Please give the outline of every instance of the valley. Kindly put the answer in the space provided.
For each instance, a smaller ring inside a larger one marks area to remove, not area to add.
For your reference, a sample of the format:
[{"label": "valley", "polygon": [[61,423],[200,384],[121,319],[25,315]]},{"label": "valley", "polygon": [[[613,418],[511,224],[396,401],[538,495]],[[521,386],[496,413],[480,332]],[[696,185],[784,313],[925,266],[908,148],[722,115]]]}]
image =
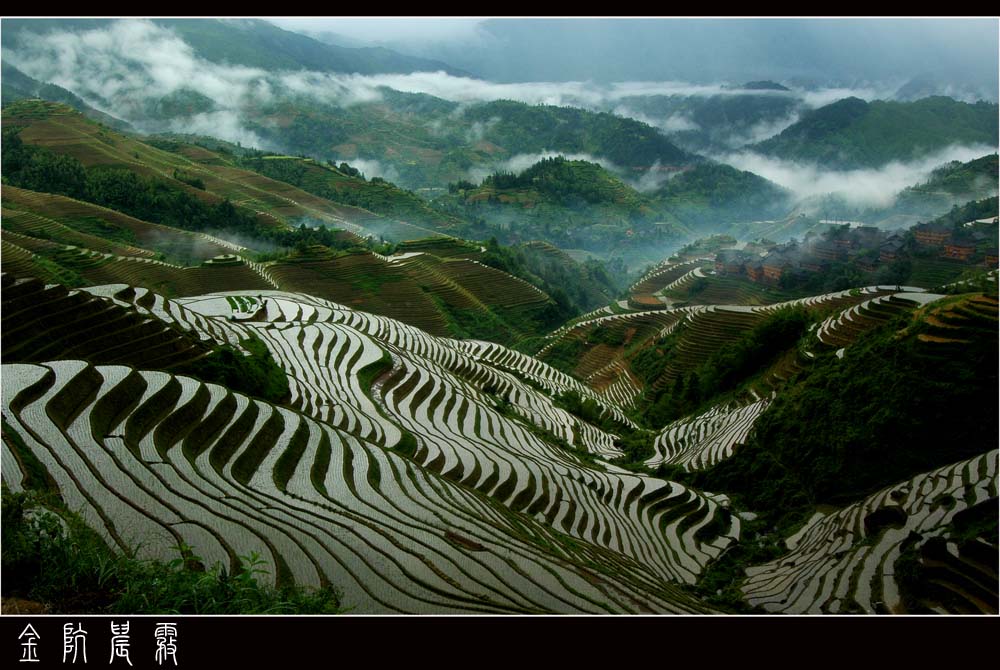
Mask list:
[{"label": "valley", "polygon": [[471,66],[498,69],[486,45],[450,66],[434,49],[397,50],[385,44],[338,45],[261,20],[4,19],[0,255],[4,614],[16,598],[53,614],[838,614],[997,614],[998,199],[996,100],[951,97],[924,78],[929,95],[868,95],[863,87],[769,70],[759,76],[704,82],[654,81],[488,81]]}]

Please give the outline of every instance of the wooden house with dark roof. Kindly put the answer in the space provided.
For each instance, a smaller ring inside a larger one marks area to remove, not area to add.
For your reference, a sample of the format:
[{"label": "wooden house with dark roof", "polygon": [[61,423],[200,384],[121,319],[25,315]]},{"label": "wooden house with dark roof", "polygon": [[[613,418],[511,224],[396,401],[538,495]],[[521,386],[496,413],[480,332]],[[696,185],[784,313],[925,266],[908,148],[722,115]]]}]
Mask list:
[{"label": "wooden house with dark roof", "polygon": [[943,246],[950,237],[952,232],[951,227],[936,223],[924,223],[913,227],[912,230],[915,238],[918,243],[925,246]]},{"label": "wooden house with dark roof", "polygon": [[947,240],[945,244],[941,256],[947,258],[963,261],[967,261],[976,253],[976,245],[973,239],[965,237]]},{"label": "wooden house with dark roof", "polygon": [[884,263],[892,262],[905,255],[905,244],[904,240],[898,237],[891,237],[880,245],[879,250],[879,260]]}]

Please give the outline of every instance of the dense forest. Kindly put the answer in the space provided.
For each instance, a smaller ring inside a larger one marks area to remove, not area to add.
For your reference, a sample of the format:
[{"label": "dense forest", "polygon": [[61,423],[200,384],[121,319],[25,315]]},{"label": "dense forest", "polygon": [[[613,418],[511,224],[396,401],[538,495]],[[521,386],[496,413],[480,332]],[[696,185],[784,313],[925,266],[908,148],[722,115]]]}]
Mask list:
[{"label": "dense forest", "polygon": [[892,161],[909,161],[954,144],[996,146],[998,140],[997,119],[997,105],[981,101],[971,105],[938,95],[913,102],[905,102],[876,100],[869,103],[854,97],[843,99],[805,114],[799,121],[776,136],[754,145],[754,149],[769,155],[792,160],[802,160],[836,169],[851,169],[881,166]]}]

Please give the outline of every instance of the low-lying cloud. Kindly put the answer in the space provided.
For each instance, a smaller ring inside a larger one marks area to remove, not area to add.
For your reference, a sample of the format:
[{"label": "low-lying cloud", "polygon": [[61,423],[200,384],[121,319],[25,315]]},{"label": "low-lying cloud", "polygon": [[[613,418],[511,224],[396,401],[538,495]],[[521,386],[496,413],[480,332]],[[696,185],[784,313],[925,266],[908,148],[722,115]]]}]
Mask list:
[{"label": "low-lying cloud", "polygon": [[488,166],[478,166],[470,169],[467,173],[467,178],[471,183],[479,184],[488,176],[497,172],[509,172],[515,174],[519,174],[535,164],[545,159],[561,156],[567,160],[576,160],[599,164],[605,169],[620,176],[626,174],[624,169],[608,159],[582,153],[568,153],[555,151],[543,150],[542,152],[517,154],[505,160],[494,163]]},{"label": "low-lying cloud", "polygon": [[997,151],[997,147],[980,144],[970,146],[953,145],[917,160],[906,162],[894,161],[878,168],[839,171],[825,169],[815,165],[771,157],[748,151],[736,152],[720,155],[715,158],[742,170],[748,170],[792,191],[799,201],[830,194],[837,195],[854,207],[891,207],[899,192],[905,188],[925,181],[934,169],[954,160],[965,162]]},{"label": "low-lying cloud", "polygon": [[352,167],[360,170],[365,177],[369,179],[374,177],[378,177],[394,183],[398,183],[400,175],[397,170],[392,166],[375,159],[370,159],[357,157],[349,159],[336,159],[332,161],[339,165],[342,162],[346,162]]},{"label": "low-lying cloud", "polygon": [[507,172],[519,174],[544,159],[560,156],[567,160],[584,161],[597,164],[620,179],[629,186],[642,193],[648,193],[659,189],[670,179],[677,175],[676,171],[663,169],[659,160],[646,170],[639,173],[625,168],[606,158],[583,153],[570,153],[545,150],[541,152],[518,154],[508,159],[490,165],[471,168],[467,173],[467,180],[478,185],[486,177],[496,172]]}]

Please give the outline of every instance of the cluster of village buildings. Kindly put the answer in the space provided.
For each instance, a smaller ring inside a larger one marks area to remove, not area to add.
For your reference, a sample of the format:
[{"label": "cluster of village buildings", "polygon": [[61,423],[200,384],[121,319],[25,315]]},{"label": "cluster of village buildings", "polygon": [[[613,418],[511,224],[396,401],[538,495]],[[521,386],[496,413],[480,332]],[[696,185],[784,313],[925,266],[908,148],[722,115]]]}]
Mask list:
[{"label": "cluster of village buildings", "polygon": [[916,255],[924,257],[937,256],[965,264],[978,264],[994,268],[998,265],[996,222],[996,217],[957,226],[929,223],[917,225],[907,231],[885,231],[873,226],[834,226],[820,235],[809,233],[801,243],[795,240],[782,244],[763,242],[747,244],[743,249],[724,249],[716,254],[715,271],[720,276],[744,276],[755,283],[776,284],[787,274],[801,275],[824,272],[837,263],[849,264],[864,272],[873,272],[898,260]]}]

